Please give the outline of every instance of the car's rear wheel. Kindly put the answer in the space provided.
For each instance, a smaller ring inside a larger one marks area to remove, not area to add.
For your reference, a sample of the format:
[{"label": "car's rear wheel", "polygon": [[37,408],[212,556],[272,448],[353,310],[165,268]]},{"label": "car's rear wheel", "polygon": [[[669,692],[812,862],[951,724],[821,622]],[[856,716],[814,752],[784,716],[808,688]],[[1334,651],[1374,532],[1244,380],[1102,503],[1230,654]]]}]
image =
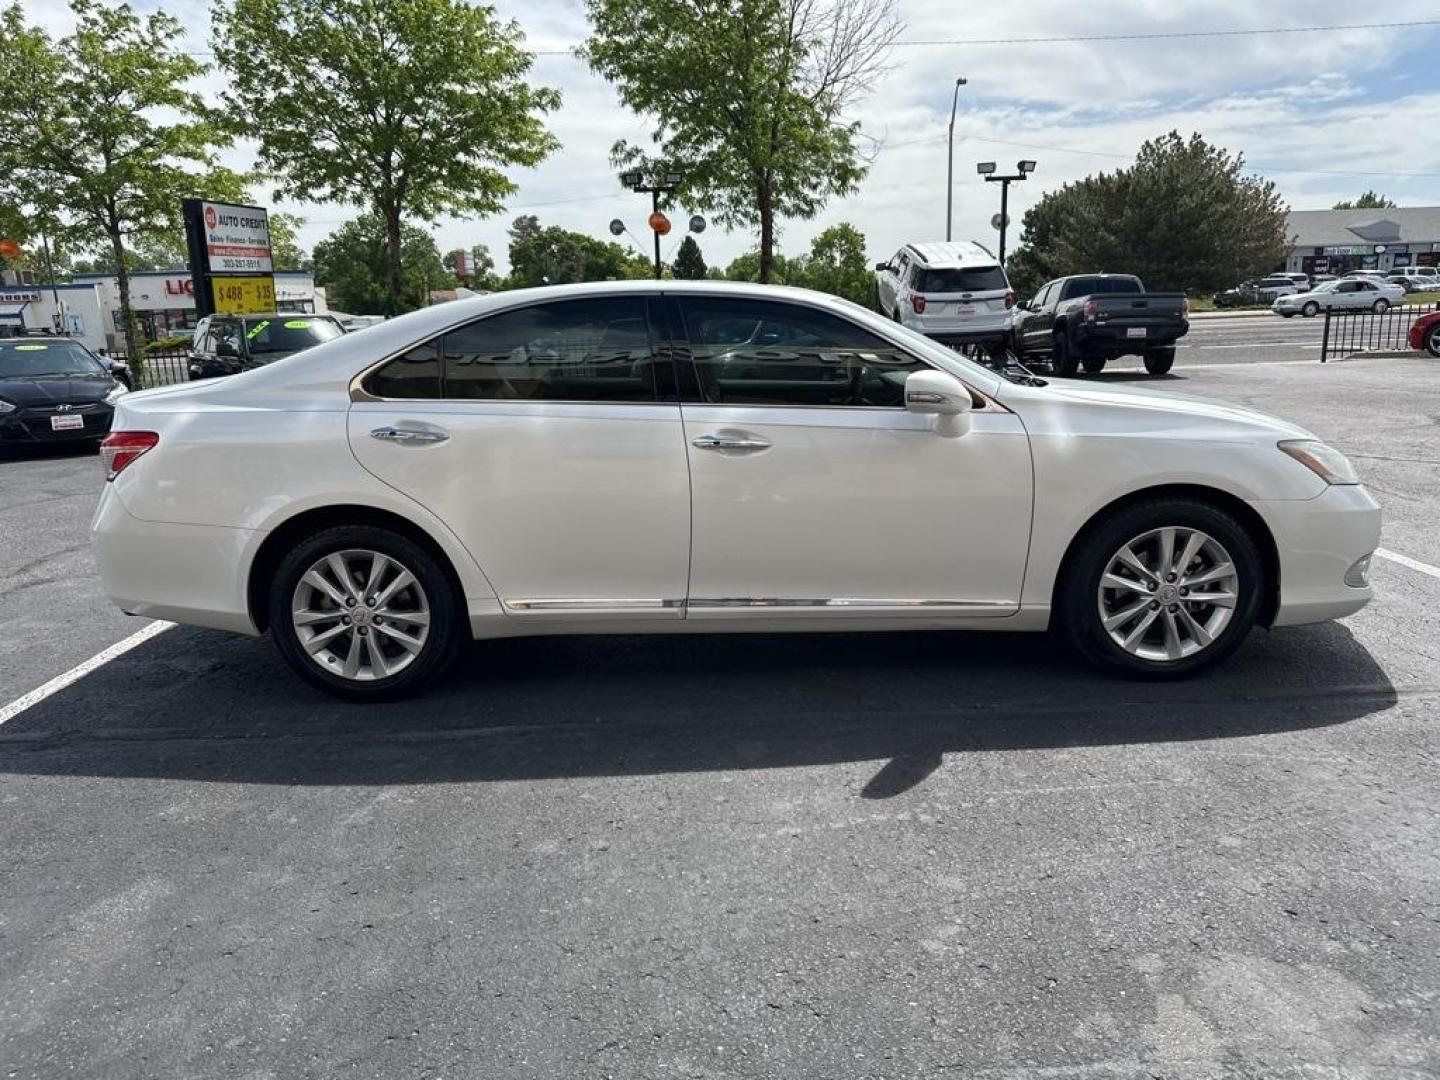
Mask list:
[{"label": "car's rear wheel", "polygon": [[1174,345],[1168,347],[1150,350],[1143,355],[1143,360],[1147,373],[1154,376],[1163,375],[1169,373],[1173,366],[1176,351]]},{"label": "car's rear wheel", "polygon": [[1428,332],[1424,340],[1425,346],[1425,350],[1433,357],[1440,358],[1440,322],[1437,322],[1429,328]]},{"label": "car's rear wheel", "polygon": [[1064,377],[1072,377],[1077,374],[1079,366],[1079,357],[1073,353],[1067,334],[1061,332],[1053,336],[1051,356],[1051,369],[1054,374]]},{"label": "car's rear wheel", "polygon": [[1380,298],[1375,300],[1372,306],[1372,311],[1376,314],[1384,314],[1390,306],[1388,299]]},{"label": "car's rear wheel", "polygon": [[1209,503],[1175,497],[1131,506],[1112,515],[1090,530],[1074,553],[1059,592],[1058,625],[1086,660],[1111,670],[1148,678],[1173,678],[1191,675],[1220,661],[1241,644],[1256,620],[1265,580],[1263,564],[1254,539],[1234,517]]},{"label": "car's rear wheel", "polygon": [[1318,303],[1314,301],[1306,302],[1302,307],[1301,314],[1305,317],[1313,317],[1318,314],[1320,308]]},{"label": "car's rear wheel", "polygon": [[1088,374],[1098,374],[1104,371],[1107,361],[1106,357],[1101,356],[1088,356],[1081,359],[1083,370]]},{"label": "car's rear wheel", "polygon": [[390,698],[410,692],[439,674],[451,659],[461,637],[461,604],[447,574],[430,552],[401,534],[373,526],[342,526],[326,529],[303,540],[281,561],[269,593],[270,627],[280,652],[301,677],[339,696],[360,700]]}]

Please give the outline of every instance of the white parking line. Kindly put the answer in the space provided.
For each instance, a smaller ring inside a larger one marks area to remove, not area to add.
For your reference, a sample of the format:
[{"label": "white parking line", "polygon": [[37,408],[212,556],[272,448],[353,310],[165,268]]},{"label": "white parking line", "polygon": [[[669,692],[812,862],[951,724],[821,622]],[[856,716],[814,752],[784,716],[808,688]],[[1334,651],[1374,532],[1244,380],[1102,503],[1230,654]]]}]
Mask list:
[{"label": "white parking line", "polygon": [[0,726],[26,710],[72,684],[106,663],[131,650],[176,624],[159,619],[58,676],[36,689],[0,708]]},{"label": "white parking line", "polygon": [[1381,548],[1377,548],[1375,554],[1380,557],[1440,580],[1440,568],[1411,558],[1407,556]]}]

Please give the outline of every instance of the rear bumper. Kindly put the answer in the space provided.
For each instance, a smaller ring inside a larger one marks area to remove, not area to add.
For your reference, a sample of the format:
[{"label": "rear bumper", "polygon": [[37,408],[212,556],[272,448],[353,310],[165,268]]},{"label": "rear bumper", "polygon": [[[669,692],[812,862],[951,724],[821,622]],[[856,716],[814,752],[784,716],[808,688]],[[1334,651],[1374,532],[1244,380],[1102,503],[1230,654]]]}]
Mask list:
[{"label": "rear bumper", "polygon": [[1301,501],[1259,501],[1249,504],[1264,518],[1275,540],[1280,560],[1280,598],[1274,626],[1287,626],[1323,621],[1353,614],[1373,598],[1372,587],[1347,585],[1344,577],[1358,561],[1374,552],[1380,542],[1381,508],[1362,485],[1331,486],[1314,499]]},{"label": "rear bumper", "polygon": [[912,311],[902,311],[901,318],[902,325],[939,341],[947,343],[982,343],[1002,340],[1008,335],[1010,311],[989,312],[963,318],[916,314]]},{"label": "rear bumper", "polygon": [[1140,352],[1147,349],[1162,348],[1172,345],[1188,332],[1188,323],[1178,327],[1173,324],[1144,325],[1146,337],[1128,337],[1127,326],[1085,322],[1079,322],[1074,329],[1074,339],[1078,345],[1123,353]]},{"label": "rear bumper", "polygon": [[106,595],[126,613],[250,635],[259,633],[249,614],[245,582],[239,569],[246,566],[262,534],[247,529],[147,522],[128,513],[112,485],[105,484],[91,527],[92,550]]}]

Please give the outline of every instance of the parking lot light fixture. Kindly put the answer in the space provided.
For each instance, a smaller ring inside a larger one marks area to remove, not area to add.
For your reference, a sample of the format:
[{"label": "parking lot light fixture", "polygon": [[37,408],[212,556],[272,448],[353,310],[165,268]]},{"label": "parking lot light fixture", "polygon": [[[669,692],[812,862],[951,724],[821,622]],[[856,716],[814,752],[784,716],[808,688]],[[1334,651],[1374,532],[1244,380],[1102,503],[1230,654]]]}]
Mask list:
[{"label": "parking lot light fixture", "polygon": [[959,88],[967,84],[967,80],[963,77],[956,77],[952,99],[952,111],[950,119],[948,137],[947,179],[946,202],[947,207],[946,220],[946,242],[950,241],[952,237],[953,203],[953,166],[954,132],[955,123],[958,106],[958,96]]},{"label": "parking lot light fixture", "polygon": [[996,164],[993,162],[983,162],[977,164],[976,168],[978,174],[988,177],[996,172]]},{"label": "parking lot light fixture", "polygon": [[977,172],[988,182],[998,182],[1002,185],[1001,208],[997,217],[999,233],[999,252],[998,257],[1000,264],[1004,265],[1006,241],[1006,232],[1008,225],[1008,187],[1011,182],[1025,180],[1036,168],[1036,161],[1027,159],[1017,162],[1017,173],[1008,175],[1000,175],[996,173],[996,167],[994,162],[977,163]]},{"label": "parking lot light fixture", "polygon": [[1018,171],[1022,174],[1029,174],[1035,170],[1036,164],[1035,160],[1020,160],[1017,165]]},{"label": "parking lot light fixture", "polygon": [[654,239],[654,274],[656,281],[662,277],[662,268],[660,248],[661,235],[669,230],[669,223],[660,212],[660,195],[673,193],[683,181],[683,173],[672,170],[660,174],[660,179],[647,185],[642,170],[632,170],[621,174],[620,178],[623,185],[638,193],[648,193],[652,195],[652,212],[649,219]]}]

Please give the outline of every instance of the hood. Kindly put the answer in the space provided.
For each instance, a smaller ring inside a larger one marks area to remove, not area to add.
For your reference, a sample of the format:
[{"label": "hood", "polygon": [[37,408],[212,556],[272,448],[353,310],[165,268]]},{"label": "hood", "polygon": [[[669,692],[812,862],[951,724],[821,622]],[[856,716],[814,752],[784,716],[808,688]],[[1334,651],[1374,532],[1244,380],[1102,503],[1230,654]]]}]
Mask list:
[{"label": "hood", "polygon": [[20,407],[41,407],[63,403],[81,404],[98,402],[118,385],[109,375],[109,374],[82,375],[51,377],[38,377],[0,378],[0,397]]},{"label": "hood", "polygon": [[1212,422],[1272,433],[1278,438],[1316,438],[1313,434],[1298,426],[1260,411],[1197,396],[1137,388],[1094,385],[1067,380],[1051,380],[1042,393],[1065,402],[1104,409],[1125,410],[1144,416],[1148,426],[1161,427],[1179,423],[1190,425]]}]

